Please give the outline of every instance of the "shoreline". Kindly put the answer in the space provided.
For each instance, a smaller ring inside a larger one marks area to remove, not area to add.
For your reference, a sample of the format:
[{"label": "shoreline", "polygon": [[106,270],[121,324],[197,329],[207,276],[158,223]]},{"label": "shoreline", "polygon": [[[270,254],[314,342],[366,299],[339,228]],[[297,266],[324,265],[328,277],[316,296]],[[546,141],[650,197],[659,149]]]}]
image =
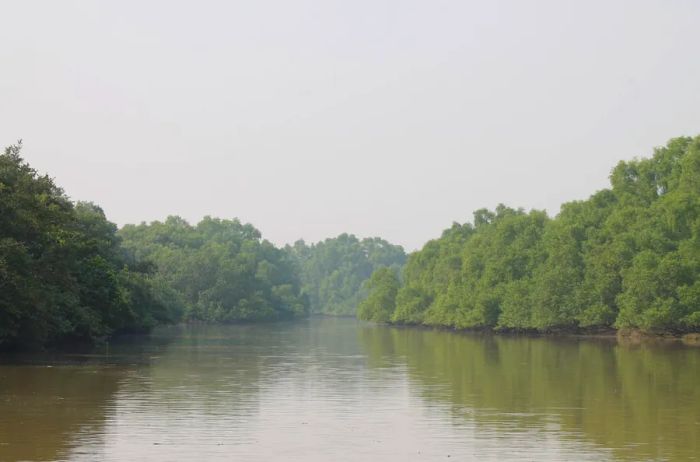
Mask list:
[{"label": "shoreline", "polygon": [[[656,344],[681,344],[685,346],[700,347],[700,332],[692,332],[680,333],[664,332],[656,333],[643,331],[639,329],[589,328],[562,328],[543,331],[532,329],[497,329],[483,327],[479,328],[457,328],[449,326],[417,324],[406,324],[384,323],[358,320],[354,315],[334,315],[323,313],[313,313],[304,318],[274,320],[278,322],[291,322],[304,319],[325,318],[354,319],[361,323],[377,326],[408,329],[440,331],[464,335],[496,336],[509,337],[548,338],[552,339],[561,338],[612,341],[627,345]],[[131,338],[148,338],[153,331],[136,331],[120,332],[93,341],[79,340],[75,339],[41,347],[0,349],[0,356],[10,356],[18,354],[39,354],[88,352],[112,342],[118,343]],[[215,323],[193,320],[168,325],[183,327],[202,325],[237,325],[272,324],[271,320],[253,322],[223,323]]]},{"label": "shoreline", "polygon": [[533,329],[501,329],[497,330],[490,328],[457,328],[448,326],[416,324],[373,323],[379,325],[404,329],[414,329],[431,330],[451,332],[459,334],[482,335],[512,337],[572,338],[614,340],[620,343],[629,344],[656,343],[682,343],[683,345],[700,347],[700,332],[673,333],[669,332],[656,333],[627,328],[620,329],[610,328],[564,328],[541,331]]}]

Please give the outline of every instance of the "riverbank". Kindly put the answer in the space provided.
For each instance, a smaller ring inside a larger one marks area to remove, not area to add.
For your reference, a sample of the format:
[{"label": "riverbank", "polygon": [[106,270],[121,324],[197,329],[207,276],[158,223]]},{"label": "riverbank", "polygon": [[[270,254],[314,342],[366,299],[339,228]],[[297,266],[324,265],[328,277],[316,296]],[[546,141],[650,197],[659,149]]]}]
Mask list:
[{"label": "riverbank", "polygon": [[464,334],[513,337],[513,336],[536,337],[562,337],[592,339],[602,339],[615,340],[621,343],[630,344],[655,343],[681,343],[685,345],[700,347],[700,332],[688,333],[658,332],[647,332],[637,329],[617,329],[604,327],[592,328],[568,328],[550,329],[543,331],[532,329],[507,329],[477,328],[458,328],[447,326],[416,324],[406,324],[376,323],[396,328],[447,331]]}]

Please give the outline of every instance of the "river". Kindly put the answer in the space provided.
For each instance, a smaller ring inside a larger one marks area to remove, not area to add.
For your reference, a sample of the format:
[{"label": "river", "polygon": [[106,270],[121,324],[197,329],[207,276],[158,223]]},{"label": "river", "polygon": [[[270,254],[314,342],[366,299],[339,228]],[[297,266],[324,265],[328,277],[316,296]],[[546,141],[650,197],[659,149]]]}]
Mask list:
[{"label": "river", "polygon": [[549,338],[483,335],[374,325],[343,318],[313,318],[297,322],[235,326],[183,326],[160,328],[148,337],[125,338],[90,353],[0,357],[0,460],[138,461],[209,460],[298,461],[557,460],[593,461],[700,460],[700,348],[675,343],[621,344],[613,339]]}]

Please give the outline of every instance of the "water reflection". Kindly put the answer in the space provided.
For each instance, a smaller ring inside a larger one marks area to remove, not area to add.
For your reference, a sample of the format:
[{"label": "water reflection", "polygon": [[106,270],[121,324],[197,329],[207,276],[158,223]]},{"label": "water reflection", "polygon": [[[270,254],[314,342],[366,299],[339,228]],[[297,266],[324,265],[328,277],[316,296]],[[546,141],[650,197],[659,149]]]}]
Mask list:
[{"label": "water reflection", "polygon": [[700,351],[677,344],[635,345],[618,345],[616,341],[567,338],[562,339],[494,336],[440,331],[365,326],[359,330],[359,337],[367,352],[372,366],[381,367],[400,358],[408,367],[408,374],[419,395],[428,401],[448,404],[455,419],[472,419],[483,432],[507,435],[511,432],[543,432],[571,442],[589,442],[609,451],[612,458],[623,460],[698,460],[700,450]]},{"label": "water reflection", "polygon": [[374,326],[349,319],[315,318],[304,322],[243,326],[200,326],[159,329],[153,336],[122,341],[92,355],[44,358],[34,356],[0,363],[0,460],[304,460],[471,460],[693,460],[699,452],[700,426],[700,349],[674,347],[620,346],[613,342],[462,335],[448,332]]},{"label": "water reflection", "polygon": [[18,367],[0,367],[0,460],[56,460],[64,458],[72,447],[73,435],[84,432],[99,436],[103,434],[106,408],[117,390],[120,371],[104,367],[64,365],[52,367],[23,365]]}]

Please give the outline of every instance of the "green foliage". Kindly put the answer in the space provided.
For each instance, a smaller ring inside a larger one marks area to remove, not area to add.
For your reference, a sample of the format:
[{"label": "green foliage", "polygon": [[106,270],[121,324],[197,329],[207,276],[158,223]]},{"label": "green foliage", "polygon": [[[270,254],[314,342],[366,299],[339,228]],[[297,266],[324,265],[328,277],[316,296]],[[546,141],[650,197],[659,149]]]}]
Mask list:
[{"label": "green foliage", "polygon": [[126,226],[119,232],[94,203],[72,203],[50,177],[37,174],[20,156],[21,144],[7,148],[0,158],[0,347],[49,344],[70,339],[94,340],[121,331],[147,330],[158,324],[184,319],[217,322],[255,321],[291,318],[312,312],[341,315],[358,313],[361,318],[384,322],[511,330],[593,327],[639,328],[649,331],[682,332],[700,329],[700,141],[700,137],[672,139],[666,147],[656,149],[652,158],[619,163],[610,174],[612,188],[597,192],[587,200],[566,203],[552,220],[544,212],[516,210],[500,205],[494,210],[477,210],[472,223],[456,224],[407,259],[403,249],[378,238],[361,240],[348,233],[308,246],[302,240],[281,250],[261,238],[260,232],[249,224],[206,217],[194,227],[179,217],[169,217],[165,222]]},{"label": "green foliage", "polygon": [[261,239],[260,232],[249,224],[243,224],[236,220],[224,220],[206,217],[194,227],[178,216],[170,216],[163,222],[124,226],[119,233],[123,240],[123,246],[133,258],[151,261],[157,268],[157,277],[163,287],[168,287],[173,291],[172,298],[184,311],[184,319],[217,322],[258,321],[288,318],[305,315],[308,311],[308,302],[302,294],[295,261],[287,252],[276,248],[269,242]]},{"label": "green foliage", "polygon": [[406,256],[402,248],[378,238],[366,238],[361,240],[353,235],[342,234],[335,238],[325,240],[316,244],[307,245],[302,241],[298,241],[292,246],[287,246],[286,250],[298,263],[304,293],[308,295],[312,312],[336,315],[354,315],[358,304],[368,295],[364,285],[376,268],[387,267],[397,269],[404,264]]},{"label": "green foliage", "polygon": [[409,256],[395,300],[388,301],[386,306],[395,306],[389,320],[397,323],[439,325],[461,328],[522,329],[552,330],[585,327],[638,328],[649,331],[680,332],[699,329],[700,322],[700,137],[672,139],[666,147],[656,149],[653,158],[619,163],[610,174],[612,189],[600,191],[586,200],[564,204],[557,218],[549,219],[544,212],[515,210],[501,205],[494,211],[482,209],[475,212],[473,224],[455,224],[438,239],[427,243],[423,249]]},{"label": "green foliage", "polygon": [[388,322],[390,319],[395,309],[395,302],[399,286],[399,282],[396,270],[388,267],[381,267],[372,274],[366,285],[370,295],[358,305],[357,315],[360,319],[377,322]]},{"label": "green foliage", "polygon": [[118,331],[147,329],[156,323],[173,320],[172,314],[151,291],[151,275],[128,263],[121,251],[115,225],[107,221],[101,209],[90,202],[73,204],[48,176],[40,176],[20,157],[21,143],[6,149],[0,157],[0,347],[39,346],[68,339],[94,340]]}]

